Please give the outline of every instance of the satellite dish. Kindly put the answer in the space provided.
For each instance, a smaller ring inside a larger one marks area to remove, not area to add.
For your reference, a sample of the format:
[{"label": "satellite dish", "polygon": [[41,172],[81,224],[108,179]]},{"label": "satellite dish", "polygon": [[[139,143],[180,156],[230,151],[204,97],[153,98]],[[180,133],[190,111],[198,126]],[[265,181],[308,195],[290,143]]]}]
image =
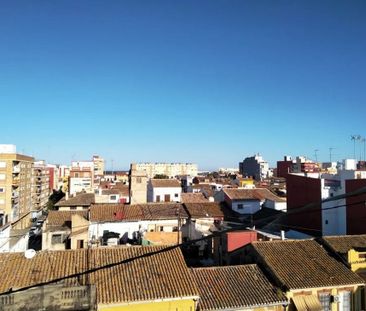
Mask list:
[{"label": "satellite dish", "polygon": [[24,254],[25,258],[30,259],[31,259],[36,255],[36,251],[33,249],[27,249]]}]

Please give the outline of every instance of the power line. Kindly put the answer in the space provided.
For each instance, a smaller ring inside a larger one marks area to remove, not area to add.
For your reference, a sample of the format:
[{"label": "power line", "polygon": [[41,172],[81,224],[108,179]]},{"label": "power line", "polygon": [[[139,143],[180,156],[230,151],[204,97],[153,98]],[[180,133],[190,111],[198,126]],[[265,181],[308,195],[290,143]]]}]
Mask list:
[{"label": "power line", "polygon": [[[34,284],[13,290],[11,288],[9,291],[0,293],[0,297],[1,296],[13,293],[20,292],[33,288],[47,285],[63,281],[64,280],[72,278],[77,278],[81,276],[101,270],[111,268],[123,264],[131,262],[138,259],[148,257],[171,250],[179,247],[188,246],[196,243],[202,241],[208,240],[226,233],[232,232],[248,228],[248,225],[237,226],[237,227],[219,231],[213,233],[204,237],[188,241],[178,244],[166,247],[166,248],[141,255],[133,257],[120,261],[93,268],[80,272],[72,274],[51,280]],[[347,197],[360,195],[366,192],[366,188],[362,188],[357,191],[341,196],[341,197]],[[322,201],[330,201],[334,200],[340,196],[338,196]],[[306,208],[311,204],[308,204],[300,208]],[[336,205],[330,208],[338,208]],[[269,217],[272,218],[272,216]],[[260,220],[263,221],[263,219]]]}]

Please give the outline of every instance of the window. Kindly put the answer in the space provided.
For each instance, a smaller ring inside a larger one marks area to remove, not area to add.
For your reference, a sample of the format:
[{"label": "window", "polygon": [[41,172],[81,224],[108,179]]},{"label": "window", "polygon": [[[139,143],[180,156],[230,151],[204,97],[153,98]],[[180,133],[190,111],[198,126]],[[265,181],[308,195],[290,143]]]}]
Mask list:
[{"label": "window", "polygon": [[160,195],[157,195],[156,198],[156,202],[160,202]]},{"label": "window", "polygon": [[160,226],[159,229],[160,232],[163,232],[164,231],[164,227],[162,226]]},{"label": "window", "polygon": [[84,248],[84,240],[77,240],[77,249],[80,249]]},{"label": "window", "polygon": [[328,293],[320,293],[319,296],[319,300],[322,307],[322,311],[330,311],[330,294]]},{"label": "window", "polygon": [[78,208],[75,206],[70,206],[70,210],[76,210]]},{"label": "window", "polygon": [[0,180],[5,180],[6,179],[6,175],[4,174],[0,174]]},{"label": "window", "polygon": [[239,209],[243,209],[243,204],[238,204],[237,208]]},{"label": "window", "polygon": [[178,193],[174,194],[175,198],[178,198],[178,194],[176,194]]},{"label": "window", "polygon": [[6,204],[5,203],[5,199],[0,199],[0,205]]},{"label": "window", "polygon": [[142,181],[141,177],[137,177],[136,180],[137,183],[141,183]]},{"label": "window", "polygon": [[344,291],[339,293],[340,297],[339,310],[342,311],[350,311],[351,309],[351,292],[349,291]]},{"label": "window", "polygon": [[0,187],[0,193],[4,193],[5,192],[5,188],[4,187]]},{"label": "window", "polygon": [[110,198],[110,200],[116,200],[117,198],[117,196],[115,195],[111,195]]},{"label": "window", "polygon": [[58,244],[62,243],[62,235],[60,234],[53,234],[51,240],[51,244]]},{"label": "window", "polygon": [[0,164],[0,168],[6,168],[6,162],[1,161]]}]

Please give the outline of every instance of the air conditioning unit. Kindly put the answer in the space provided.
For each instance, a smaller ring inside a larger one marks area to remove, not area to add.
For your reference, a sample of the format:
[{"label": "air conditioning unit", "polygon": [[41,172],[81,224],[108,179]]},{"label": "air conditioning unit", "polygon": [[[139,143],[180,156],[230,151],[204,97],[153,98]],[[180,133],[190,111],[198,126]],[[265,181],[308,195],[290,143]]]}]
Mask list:
[{"label": "air conditioning unit", "polygon": [[332,302],[337,303],[341,302],[340,301],[340,295],[333,295],[332,298]]}]

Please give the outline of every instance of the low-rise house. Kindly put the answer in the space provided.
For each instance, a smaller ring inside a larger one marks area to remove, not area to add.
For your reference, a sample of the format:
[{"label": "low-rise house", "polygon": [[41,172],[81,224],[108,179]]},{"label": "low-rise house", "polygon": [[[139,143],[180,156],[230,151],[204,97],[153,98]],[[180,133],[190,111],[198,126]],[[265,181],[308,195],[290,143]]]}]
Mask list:
[{"label": "low-rise house", "polygon": [[339,310],[361,310],[361,290],[365,284],[364,280],[345,266],[345,265],[338,261],[319,244],[314,240],[285,240],[283,241],[254,242],[247,247],[247,255],[250,262],[255,262],[260,266],[270,280],[285,293],[290,303],[289,310],[330,310],[334,311]]},{"label": "low-rise house", "polygon": [[80,193],[70,197],[65,197],[55,204],[55,208],[60,211],[73,211],[88,210],[91,205],[91,204],[95,202],[95,195],[92,193]]},{"label": "low-rise house", "polygon": [[181,185],[179,181],[175,179],[150,179],[147,186],[147,202],[181,202],[181,194],[182,190]]},{"label": "low-rise house", "polygon": [[117,184],[104,189],[102,188],[95,190],[95,203],[129,203],[129,186],[127,185],[123,185]]},{"label": "low-rise house", "polygon": [[[38,252],[31,258],[25,258],[24,253],[0,254],[0,264],[2,272],[2,278],[0,284],[0,291],[3,295],[0,301],[0,309],[16,311],[21,310],[22,305],[16,310],[14,303],[22,298],[28,310],[59,310],[62,303],[62,310],[129,310],[133,311],[150,310],[196,310],[199,296],[196,285],[179,248],[167,250],[160,246],[120,246],[116,247],[73,250],[49,252],[42,251]],[[48,284],[43,286],[37,286],[32,290],[15,293],[11,293],[13,289],[19,289],[36,284]],[[58,286],[62,286],[48,294],[48,289]],[[54,280],[64,278],[64,282],[50,283]],[[29,291],[34,293],[33,297],[38,299],[30,299]],[[81,307],[83,301],[85,306]]]},{"label": "low-rise house", "polygon": [[220,201],[224,200],[232,210],[241,214],[253,214],[259,211],[262,206],[278,210],[286,211],[286,200],[277,196],[267,189],[265,188],[244,189],[242,188],[225,188],[219,195],[215,197],[215,200]]},{"label": "low-rise house", "polygon": [[43,225],[42,240],[42,250],[60,250],[71,249],[86,248],[88,245],[88,229],[89,225],[88,216],[88,210],[83,211],[49,211],[46,221]]},{"label": "low-rise house", "polygon": [[24,252],[28,248],[29,234],[29,229],[31,225],[30,212],[27,213],[20,218],[12,223],[8,222],[8,223],[0,227],[0,252]]},{"label": "low-rise house", "polygon": [[90,210],[90,218],[89,237],[94,245],[106,244],[109,238],[117,238],[117,244],[134,243],[140,244],[146,232],[180,232],[188,216],[181,203],[147,203],[143,204],[126,205],[122,204],[93,204]]},{"label": "low-rise house", "polygon": [[200,298],[198,308],[198,310],[204,311],[213,310],[255,310],[280,311],[284,310],[288,303],[286,298],[280,290],[275,288],[264,275],[257,265],[251,264],[252,265],[229,266],[224,267],[192,268],[191,272],[198,288]]},{"label": "low-rise house", "polygon": [[[186,225],[182,228],[183,232],[183,236],[185,240],[193,240],[201,238],[210,235],[214,232],[220,230],[221,225],[225,219],[225,218],[229,218],[231,220],[235,220],[235,214],[222,203],[208,202],[204,203],[184,203],[184,206],[189,216]],[[209,254],[212,254],[213,250],[213,244],[212,240],[204,240],[196,243],[199,247],[199,254],[202,255],[205,251]]]},{"label": "low-rise house", "polygon": [[321,238],[321,243],[328,247],[333,251],[339,255],[341,260],[353,271],[360,275],[366,282],[366,235],[347,235],[343,236],[329,236]]}]

